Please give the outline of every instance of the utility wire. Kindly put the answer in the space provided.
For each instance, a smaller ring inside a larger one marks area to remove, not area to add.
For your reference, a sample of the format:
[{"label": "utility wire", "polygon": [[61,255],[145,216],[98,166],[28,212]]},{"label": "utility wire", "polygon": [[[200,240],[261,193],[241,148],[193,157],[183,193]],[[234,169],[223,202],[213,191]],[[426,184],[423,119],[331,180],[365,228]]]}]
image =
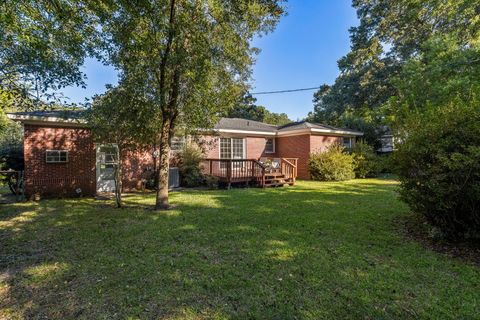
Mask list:
[{"label": "utility wire", "polygon": [[287,90],[271,91],[262,92],[250,93],[252,95],[260,95],[273,94],[286,93],[304,91],[315,90],[321,88],[319,87],[312,87],[308,88],[292,89]]},{"label": "utility wire", "polygon": [[[320,89],[320,87],[311,87],[309,88],[291,89],[287,90],[271,91],[262,92],[250,93],[252,95],[259,95],[276,94],[287,93],[305,91]],[[473,59],[475,60],[464,61],[466,62],[453,61],[452,63],[446,64],[449,65],[465,65],[465,64],[469,65],[473,63],[480,62],[480,59]],[[382,81],[377,81],[380,82]]]}]

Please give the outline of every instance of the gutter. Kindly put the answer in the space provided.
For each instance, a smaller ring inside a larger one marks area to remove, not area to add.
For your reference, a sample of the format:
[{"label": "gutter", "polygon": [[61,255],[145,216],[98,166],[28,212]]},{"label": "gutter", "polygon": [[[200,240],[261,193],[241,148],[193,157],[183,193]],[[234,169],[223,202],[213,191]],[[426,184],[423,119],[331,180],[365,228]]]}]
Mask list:
[{"label": "gutter", "polygon": [[61,126],[82,127],[87,127],[87,121],[84,119],[65,118],[55,117],[47,117],[27,115],[20,115],[11,113],[7,113],[7,118],[14,121],[18,121],[26,124],[43,125],[47,124],[51,126]]},{"label": "gutter", "polygon": [[[276,136],[280,137],[285,136],[291,136],[305,134],[319,133],[344,136],[363,136],[363,133],[356,131],[337,130],[312,128],[304,128],[300,129],[274,132],[236,129],[217,129],[209,130],[203,129],[206,131],[231,134],[248,134],[264,136]],[[87,120],[80,118],[75,119],[73,118],[49,117],[26,115],[20,115],[11,113],[7,113],[7,117],[12,120],[22,122],[27,124],[42,125],[80,127],[87,127]]]}]

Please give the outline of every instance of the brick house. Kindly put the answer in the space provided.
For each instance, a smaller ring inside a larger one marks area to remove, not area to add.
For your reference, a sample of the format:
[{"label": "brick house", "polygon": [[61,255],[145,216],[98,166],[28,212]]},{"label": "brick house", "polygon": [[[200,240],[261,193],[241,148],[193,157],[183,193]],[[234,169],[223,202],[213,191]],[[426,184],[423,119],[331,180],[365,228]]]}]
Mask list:
[{"label": "brick house", "polygon": [[[8,117],[23,124],[24,134],[25,188],[27,195],[40,194],[48,196],[74,195],[80,193],[84,195],[93,195],[99,191],[111,191],[113,183],[111,176],[115,150],[110,146],[96,144],[88,127],[80,112],[50,111],[10,113]],[[258,161],[273,159],[285,159],[286,164],[290,163],[288,159],[295,159],[295,178],[309,179],[307,161],[310,153],[323,151],[335,142],[349,148],[353,146],[357,138],[363,135],[361,132],[301,121],[282,126],[276,126],[249,120],[234,118],[222,118],[213,129],[197,137],[205,147],[205,156],[210,162],[210,174],[216,174],[212,161],[217,161],[218,172],[233,175],[237,172],[254,172]],[[119,158],[124,167],[122,181],[126,190],[139,189],[147,176],[152,173],[154,165],[153,149],[122,154]],[[177,138],[172,141],[172,155],[181,149],[183,140]],[[230,160],[229,166],[224,164]]]}]

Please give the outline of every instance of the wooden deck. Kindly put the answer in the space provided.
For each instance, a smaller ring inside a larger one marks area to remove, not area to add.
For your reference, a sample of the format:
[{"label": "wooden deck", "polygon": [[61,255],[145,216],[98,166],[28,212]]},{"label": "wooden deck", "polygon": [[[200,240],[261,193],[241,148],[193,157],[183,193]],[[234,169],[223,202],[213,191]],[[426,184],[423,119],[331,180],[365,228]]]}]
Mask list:
[{"label": "wooden deck", "polygon": [[256,159],[205,159],[202,166],[203,173],[217,178],[219,182],[225,184],[228,188],[233,184],[238,184],[255,185],[263,188],[268,187],[290,185],[294,185],[297,175],[297,158],[270,158],[269,160],[278,163],[278,167],[274,168]]}]

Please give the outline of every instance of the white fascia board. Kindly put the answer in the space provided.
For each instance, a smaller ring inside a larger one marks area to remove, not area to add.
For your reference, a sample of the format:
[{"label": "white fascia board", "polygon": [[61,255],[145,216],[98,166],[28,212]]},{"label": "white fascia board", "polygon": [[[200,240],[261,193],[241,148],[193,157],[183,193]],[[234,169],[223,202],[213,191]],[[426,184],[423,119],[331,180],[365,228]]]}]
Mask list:
[{"label": "white fascia board", "polygon": [[338,135],[353,136],[363,136],[363,133],[358,132],[354,132],[341,130],[320,129],[316,128],[311,128],[312,133],[313,132],[324,133],[329,133]]},{"label": "white fascia board", "polygon": [[61,118],[57,117],[45,117],[28,115],[24,115],[8,114],[7,112],[7,117],[13,121],[17,121],[28,124],[43,125],[69,126],[80,127],[86,127],[87,121],[84,119]]},{"label": "white fascia board", "polygon": [[305,129],[301,129],[285,131],[278,132],[277,136],[291,136],[307,134],[318,133],[334,135],[339,136],[351,136],[349,137],[358,136],[363,136],[363,134],[358,132],[355,132],[340,130],[321,129],[315,128],[303,128]]},{"label": "white fascia board", "polygon": [[245,130],[225,129],[215,129],[214,132],[224,133],[235,134],[249,134],[265,136],[275,136],[278,134],[275,132],[265,132],[261,131]]},{"label": "white fascia board", "polygon": [[281,131],[276,134],[279,136],[292,136],[306,134],[310,134],[311,132],[312,131],[308,128],[303,128],[305,129],[300,129],[284,131]]}]

